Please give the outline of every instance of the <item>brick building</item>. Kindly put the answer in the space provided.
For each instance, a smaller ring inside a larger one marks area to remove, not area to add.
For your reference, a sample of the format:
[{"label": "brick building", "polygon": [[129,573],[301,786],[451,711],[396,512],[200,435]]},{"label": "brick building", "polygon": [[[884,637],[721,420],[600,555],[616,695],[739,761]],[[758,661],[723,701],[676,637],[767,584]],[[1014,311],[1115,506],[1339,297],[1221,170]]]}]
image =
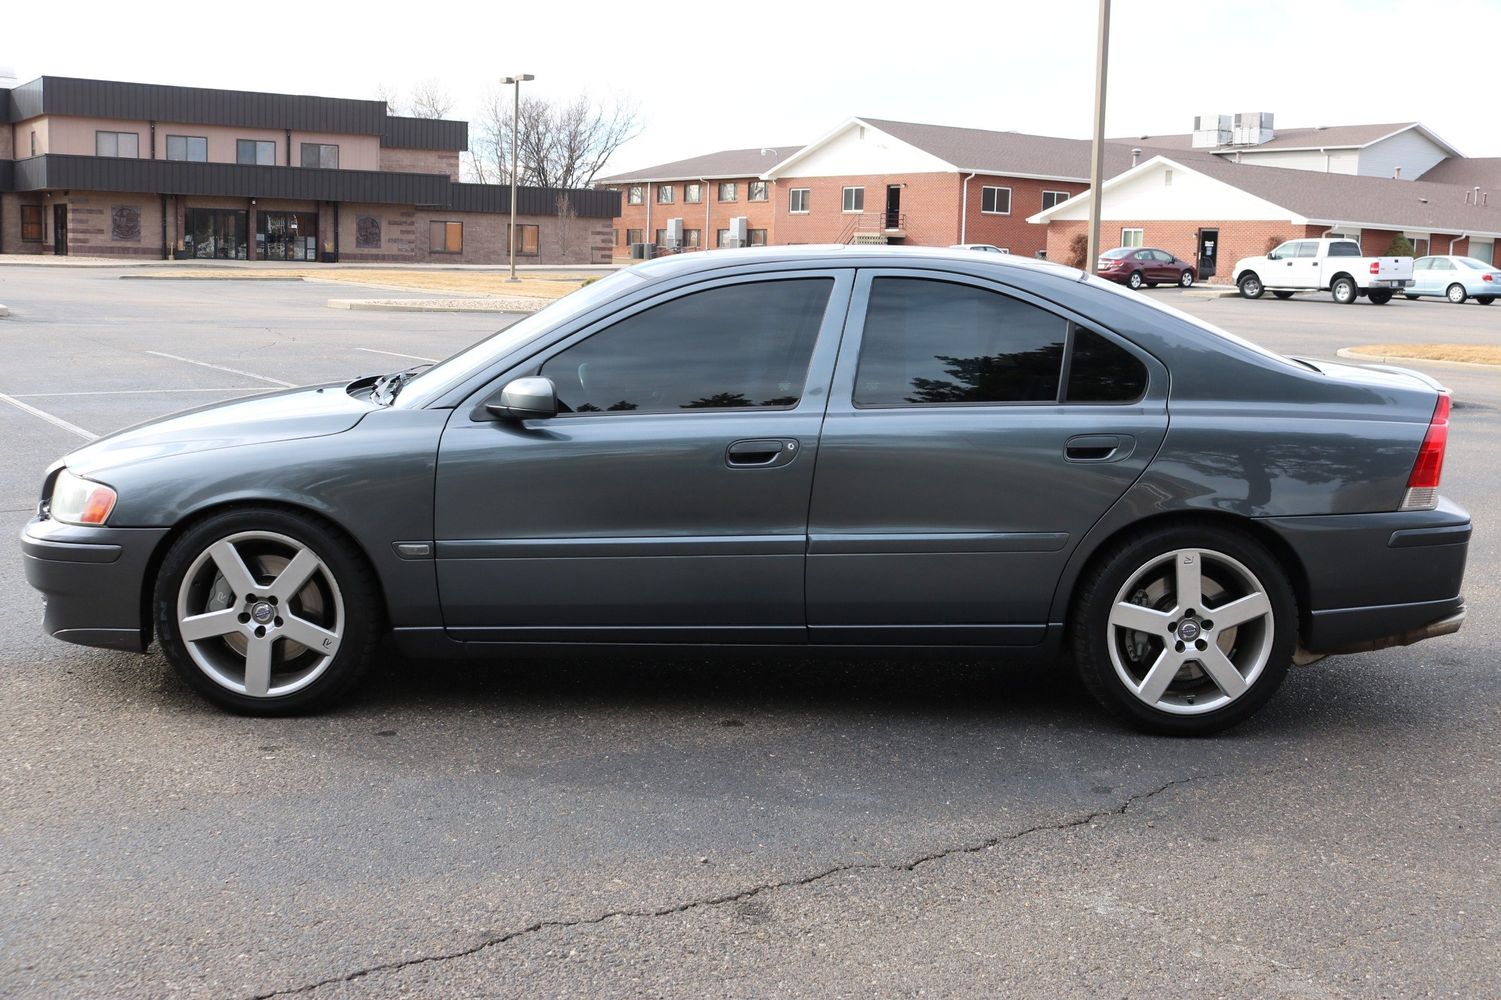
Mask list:
[{"label": "brick building", "polygon": [[[383,102],[43,77],[24,85],[0,85],[0,253],[237,259],[271,261],[336,261],[501,264],[509,258],[510,187],[459,182],[459,154],[467,145],[467,123],[390,116]],[[518,257],[523,263],[607,263],[618,198],[612,191],[522,188],[518,191]]]}]

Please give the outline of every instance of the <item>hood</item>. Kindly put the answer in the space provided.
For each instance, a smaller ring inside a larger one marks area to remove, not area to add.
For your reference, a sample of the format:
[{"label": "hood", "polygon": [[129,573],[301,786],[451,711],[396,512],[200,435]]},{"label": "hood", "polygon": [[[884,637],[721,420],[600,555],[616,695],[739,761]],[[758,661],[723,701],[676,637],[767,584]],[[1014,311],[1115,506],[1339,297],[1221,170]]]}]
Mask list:
[{"label": "hood", "polygon": [[324,436],[349,430],[375,406],[366,399],[352,397],[341,383],[276,392],[194,408],[118,431],[69,454],[63,461],[75,472],[85,475],[107,468],[145,461],[163,456],[214,450],[244,445]]}]

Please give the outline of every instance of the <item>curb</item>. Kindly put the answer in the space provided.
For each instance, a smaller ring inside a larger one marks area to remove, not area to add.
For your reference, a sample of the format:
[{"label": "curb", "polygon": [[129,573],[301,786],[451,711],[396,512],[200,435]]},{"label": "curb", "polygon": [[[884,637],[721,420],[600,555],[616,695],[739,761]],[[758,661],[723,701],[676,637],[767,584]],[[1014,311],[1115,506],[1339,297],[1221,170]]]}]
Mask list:
[{"label": "curb", "polygon": [[199,271],[194,273],[174,274],[121,274],[119,280],[168,281],[180,281],[197,282],[222,280],[251,282],[256,281],[299,282],[305,279],[301,276],[290,275],[284,276],[237,275],[231,272],[225,273],[214,273],[206,271]]},{"label": "curb", "polygon": [[1204,298],[1209,299],[1234,297],[1240,294],[1238,289],[1232,286],[1225,288],[1204,287],[1200,288],[1196,287],[1184,290],[1181,294],[1186,297]]},{"label": "curb", "polygon": [[437,299],[382,300],[375,299],[329,299],[326,304],[329,308],[350,310],[410,312],[532,313],[542,307],[534,300],[487,300],[483,299],[465,300]]},{"label": "curb", "polygon": [[1337,357],[1375,363],[1404,365],[1419,364],[1446,368],[1497,371],[1501,371],[1501,365],[1486,363],[1452,361],[1399,355],[1380,355],[1357,351],[1352,348],[1343,348],[1336,351]]}]

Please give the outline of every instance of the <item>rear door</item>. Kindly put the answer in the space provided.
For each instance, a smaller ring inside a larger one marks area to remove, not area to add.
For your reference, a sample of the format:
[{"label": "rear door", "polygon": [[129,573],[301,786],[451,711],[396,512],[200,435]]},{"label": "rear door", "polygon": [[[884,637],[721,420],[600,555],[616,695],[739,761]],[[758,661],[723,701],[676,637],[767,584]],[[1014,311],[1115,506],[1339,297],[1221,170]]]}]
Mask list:
[{"label": "rear door", "polygon": [[[500,377],[451,418],[439,448],[435,512],[439,587],[446,627],[461,640],[804,641],[804,569],[808,504],[828,386],[853,276],[849,270],[783,272],[715,280],[675,289],[576,333]],[[552,378],[565,413],[522,422],[494,419],[481,405],[509,381],[526,374]]]},{"label": "rear door", "polygon": [[1017,288],[946,271],[862,269],[856,283],[820,445],[809,527],[808,610],[811,642],[968,642],[1028,644],[1041,640],[1054,587],[1072,547],[1142,472],[1166,431],[1166,371],[1160,363],[1110,334]]}]

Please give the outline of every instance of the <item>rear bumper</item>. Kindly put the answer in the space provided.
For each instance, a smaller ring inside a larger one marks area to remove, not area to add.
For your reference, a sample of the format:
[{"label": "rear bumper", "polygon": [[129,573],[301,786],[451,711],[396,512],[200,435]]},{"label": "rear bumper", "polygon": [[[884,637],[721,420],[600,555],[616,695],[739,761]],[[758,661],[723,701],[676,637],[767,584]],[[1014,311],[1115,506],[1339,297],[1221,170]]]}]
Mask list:
[{"label": "rear bumper", "polygon": [[1472,525],[1467,511],[1442,497],[1436,510],[1426,511],[1263,519],[1259,521],[1287,542],[1304,569],[1307,607],[1302,610],[1302,647],[1313,652],[1348,652],[1409,643],[1458,630],[1465,608],[1461,591]]},{"label": "rear bumper", "polygon": [[143,652],[149,640],[149,624],[143,620],[143,587],[151,556],[168,529],[88,527],[69,526],[53,520],[34,519],[25,526],[20,537],[25,574],[29,584],[41,593],[44,601],[43,629],[55,638],[77,644]]}]

